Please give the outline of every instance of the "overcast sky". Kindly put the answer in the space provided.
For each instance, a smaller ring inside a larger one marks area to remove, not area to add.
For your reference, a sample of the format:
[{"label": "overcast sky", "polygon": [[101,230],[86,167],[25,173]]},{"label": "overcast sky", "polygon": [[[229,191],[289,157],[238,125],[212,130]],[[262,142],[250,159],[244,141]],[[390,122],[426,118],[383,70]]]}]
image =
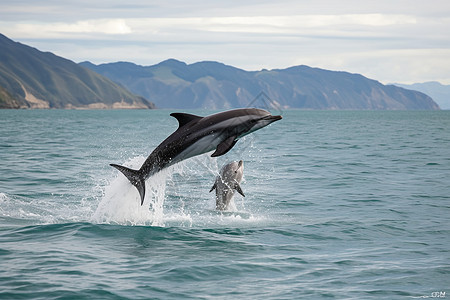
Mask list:
[{"label": "overcast sky", "polygon": [[0,32],[10,38],[45,51],[49,51],[77,62],[90,61],[97,64],[106,62],[127,61],[142,65],[153,65],[169,58],[173,58],[189,63],[207,60],[217,61],[247,70],[274,69],[303,64],[314,67],[358,73],[385,83],[407,83],[433,81],[450,84],[450,0],[410,0],[406,1],[386,0],[319,0],[311,1],[293,0],[269,1],[238,0],[175,0],[155,1],[133,0],[110,1],[102,0],[1,0],[0,5]]}]

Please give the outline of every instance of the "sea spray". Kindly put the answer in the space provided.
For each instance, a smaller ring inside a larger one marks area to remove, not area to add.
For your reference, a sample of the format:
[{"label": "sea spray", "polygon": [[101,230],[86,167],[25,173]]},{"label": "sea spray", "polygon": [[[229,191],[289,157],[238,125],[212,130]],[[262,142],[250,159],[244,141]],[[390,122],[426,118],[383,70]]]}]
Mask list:
[{"label": "sea spray", "polygon": [[[260,219],[245,211],[243,199],[232,203],[229,211],[223,214],[215,212],[215,195],[209,192],[221,165],[229,161],[223,158],[219,160],[204,154],[176,164],[157,173],[146,180],[146,197],[141,207],[139,194],[134,186],[121,174],[117,172],[116,176],[106,184],[97,208],[89,221],[95,223],[152,226],[179,226],[184,227],[201,226],[220,227],[227,224],[254,222]],[[144,161],[144,157],[134,157],[124,164],[131,168],[138,169]]]},{"label": "sea spray", "polygon": [[[118,174],[106,187],[101,200],[91,219],[95,223],[115,223],[125,225],[142,225],[163,226],[163,211],[167,177],[170,173],[170,169],[166,169],[156,174],[146,181],[146,190],[148,191],[143,205],[141,205],[139,195],[136,189],[122,174]],[[144,157],[137,157],[130,160],[127,164],[132,168],[137,169],[143,163]]]},{"label": "sea spray", "polygon": [[[128,225],[165,226],[166,221],[171,224],[178,223],[189,226],[192,226],[192,219],[189,212],[184,211],[186,195],[198,194],[198,186],[189,188],[186,192],[186,183],[191,183],[192,178],[200,178],[205,177],[205,172],[207,173],[206,177],[208,178],[217,171],[217,161],[206,155],[173,165],[155,174],[146,180],[146,196],[142,207],[140,204],[139,194],[134,186],[130,184],[126,177],[119,173],[104,187],[104,191],[101,196],[101,200],[92,216],[90,221],[94,223],[100,223]],[[138,169],[146,159],[140,156],[131,159],[124,164],[131,168]],[[169,196],[172,202],[168,205],[164,203]],[[169,206],[169,210],[166,215],[164,211]],[[191,167],[193,161],[196,167]],[[177,199],[177,203],[172,203]]]}]

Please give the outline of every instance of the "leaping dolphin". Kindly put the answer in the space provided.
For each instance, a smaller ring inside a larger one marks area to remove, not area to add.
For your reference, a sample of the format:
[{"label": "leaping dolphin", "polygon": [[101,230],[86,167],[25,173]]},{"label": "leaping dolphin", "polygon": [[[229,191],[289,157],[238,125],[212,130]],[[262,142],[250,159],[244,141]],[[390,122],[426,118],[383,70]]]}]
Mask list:
[{"label": "leaping dolphin", "polygon": [[215,188],[216,192],[216,210],[227,210],[234,195],[235,191],[238,191],[244,198],[245,196],[240,186],[241,181],[243,176],[243,170],[244,168],[242,159],[239,162],[235,161],[229,163],[223,166],[219,174],[216,178],[215,182],[210,191],[211,193]]},{"label": "leaping dolphin", "polygon": [[211,156],[214,157],[220,156],[226,153],[235,145],[239,138],[244,136],[283,118],[280,116],[274,116],[265,110],[253,108],[237,109],[218,113],[205,117],[184,113],[171,113],[170,115],[176,118],[179,123],[178,129],[169,136],[158,146],[154,150],[145,161],[139,170],[135,170],[115,164],[109,164],[122,172],[137,189],[140,195],[142,206],[145,196],[145,180],[161,170],[186,159],[211,151],[215,149]]}]

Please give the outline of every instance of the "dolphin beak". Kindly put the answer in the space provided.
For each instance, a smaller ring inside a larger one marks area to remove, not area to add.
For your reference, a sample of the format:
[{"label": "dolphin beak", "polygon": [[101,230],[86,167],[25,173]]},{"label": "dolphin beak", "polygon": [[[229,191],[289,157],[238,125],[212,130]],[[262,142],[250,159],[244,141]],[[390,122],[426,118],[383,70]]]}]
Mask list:
[{"label": "dolphin beak", "polygon": [[238,169],[242,167],[243,163],[243,162],[241,159],[238,163]]},{"label": "dolphin beak", "polygon": [[262,120],[269,120],[271,123],[282,119],[282,116],[280,115],[270,115],[263,117]]}]

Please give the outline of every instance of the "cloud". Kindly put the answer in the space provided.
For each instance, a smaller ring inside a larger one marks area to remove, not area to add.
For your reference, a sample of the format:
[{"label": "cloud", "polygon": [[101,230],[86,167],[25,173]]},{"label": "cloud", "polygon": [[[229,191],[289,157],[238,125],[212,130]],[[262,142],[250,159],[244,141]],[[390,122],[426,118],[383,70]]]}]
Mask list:
[{"label": "cloud", "polygon": [[0,4],[0,32],[13,39],[76,61],[90,60],[95,63],[123,60],[145,65],[157,63],[168,58],[176,58],[190,63],[203,60],[215,60],[249,70],[280,68],[301,64],[359,73],[386,82],[404,82],[428,80],[435,78],[450,83],[450,41],[447,36],[450,31],[450,6],[447,1],[433,0],[426,2],[413,0],[394,2],[381,0],[368,3],[354,0],[335,1],[321,0],[307,3],[293,0],[269,1],[248,1],[232,0],[224,2],[167,0],[163,2],[133,0],[127,3],[120,1],[67,1],[45,0],[38,3],[29,0],[7,1]]},{"label": "cloud", "polygon": [[128,34],[133,32],[123,19],[108,19],[104,20],[99,18],[98,20],[79,21],[75,23],[71,24],[54,24],[54,31],[65,33],[93,33],[116,34]]},{"label": "cloud", "polygon": [[[294,34],[304,30],[333,28],[336,33],[338,28],[352,26],[356,28],[360,26],[375,27],[416,24],[417,20],[414,16],[400,15],[366,14],[345,14],[343,15],[301,15],[277,16],[220,17],[144,18],[97,19],[65,23],[61,22],[29,22],[20,22],[13,25],[11,30],[20,35],[31,35],[37,31],[44,36],[52,36],[56,34],[77,33],[129,34],[146,32],[155,33],[177,30],[184,31],[227,32],[255,33],[268,34],[276,33],[281,34]],[[317,31],[318,36],[324,31]]]},{"label": "cloud", "polygon": [[51,23],[44,23],[40,22],[38,23],[20,23],[12,26],[10,30],[15,34],[27,37],[36,36],[36,32],[39,32],[39,38],[58,38],[65,37],[70,39],[70,34],[95,34],[118,35],[129,34],[133,32],[123,19],[98,19],[96,20],[89,20],[79,21],[72,23],[65,23],[61,22]]}]

